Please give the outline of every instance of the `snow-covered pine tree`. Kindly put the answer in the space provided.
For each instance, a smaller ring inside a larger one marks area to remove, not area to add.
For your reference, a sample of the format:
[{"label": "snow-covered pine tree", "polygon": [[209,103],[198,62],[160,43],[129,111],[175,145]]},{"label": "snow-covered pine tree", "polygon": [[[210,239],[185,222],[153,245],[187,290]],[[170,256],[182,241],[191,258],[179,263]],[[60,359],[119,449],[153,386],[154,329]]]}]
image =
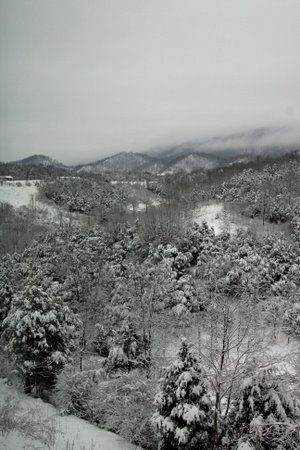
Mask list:
[{"label": "snow-covered pine tree", "polygon": [[136,365],[138,365],[137,356],[138,358],[138,349],[140,341],[140,336],[136,332],[130,318],[125,318],[122,322],[120,328],[114,331],[113,336],[111,340],[111,345],[106,363],[106,368],[108,371],[123,370],[127,370],[128,372]]},{"label": "snow-covered pine tree", "polygon": [[229,447],[234,449],[237,442],[246,440],[255,448],[264,450],[275,449],[282,449],[291,450],[296,448],[300,448],[300,425],[296,422],[299,418],[299,406],[296,401],[284,390],[279,380],[275,368],[269,368],[263,370],[257,374],[249,377],[244,380],[241,387],[240,395],[233,407],[230,415],[233,420],[228,422],[230,423],[229,435],[231,446]]},{"label": "snow-covered pine tree", "polygon": [[176,450],[181,449],[190,450],[195,449],[199,450],[208,448],[211,416],[211,403],[207,391],[206,382],[198,361],[191,351],[190,346],[185,339],[182,339],[177,359],[166,370],[165,375],[161,383],[161,391],[156,395],[155,400],[156,411],[151,419],[153,425],[160,437],[160,450]]},{"label": "snow-covered pine tree", "polygon": [[55,301],[37,286],[28,286],[23,292],[14,296],[9,313],[3,323],[4,335],[7,341],[6,350],[15,363],[23,378],[26,392],[30,393],[34,385],[40,394],[42,387],[48,388],[53,385],[56,375],[62,368],[67,360],[80,327],[80,320],[69,308],[59,301]]}]

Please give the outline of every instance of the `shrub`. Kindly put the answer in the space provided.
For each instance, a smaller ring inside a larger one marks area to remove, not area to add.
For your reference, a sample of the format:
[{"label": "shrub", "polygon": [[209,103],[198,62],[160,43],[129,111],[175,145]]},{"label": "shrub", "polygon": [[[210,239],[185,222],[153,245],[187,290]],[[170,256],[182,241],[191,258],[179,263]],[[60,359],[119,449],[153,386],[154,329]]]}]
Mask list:
[{"label": "shrub", "polygon": [[76,372],[71,366],[67,366],[58,376],[56,386],[52,398],[52,400],[57,408],[58,407],[63,414],[72,414],[76,416],[90,421],[91,422],[95,422],[94,412],[91,407],[93,394],[96,388],[102,373],[101,371],[91,370],[80,372]]},{"label": "shrub", "polygon": [[234,404],[230,414],[232,421],[229,428],[231,448],[235,448],[234,443],[242,439],[247,440],[256,448],[264,450],[275,449],[286,449],[292,450],[300,446],[299,406],[297,400],[286,391],[277,374],[276,369],[271,368],[267,368],[245,379],[242,384],[239,396]]},{"label": "shrub", "polygon": [[149,418],[154,409],[153,399],[157,383],[144,378],[143,372],[135,370],[121,377],[108,379],[104,371],[100,369],[74,373],[71,367],[67,366],[59,375],[55,391],[52,399],[55,405],[60,408],[62,412],[75,415],[86,419],[102,428],[116,433],[135,444],[140,446],[146,450],[157,448],[158,441],[153,433]]}]

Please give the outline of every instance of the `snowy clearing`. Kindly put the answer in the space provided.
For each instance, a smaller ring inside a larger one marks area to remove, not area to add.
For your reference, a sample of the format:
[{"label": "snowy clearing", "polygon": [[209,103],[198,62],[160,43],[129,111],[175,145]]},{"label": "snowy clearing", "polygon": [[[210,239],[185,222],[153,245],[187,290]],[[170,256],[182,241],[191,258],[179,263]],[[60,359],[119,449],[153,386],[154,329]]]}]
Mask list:
[{"label": "snowy clearing", "polygon": [[38,189],[37,185],[41,180],[32,180],[28,183],[25,179],[16,181],[0,184],[0,202],[8,203],[12,205],[14,208],[27,207],[33,208],[39,221],[45,223],[52,223],[54,222],[58,224],[63,220],[78,220],[78,215],[75,213],[70,213],[57,208],[57,207],[37,200]]},{"label": "snowy clearing", "polygon": [[36,203],[37,187],[34,182],[30,182],[30,185],[26,185],[26,181],[20,181],[16,182],[9,182],[0,184],[0,201],[9,203],[16,208],[24,206],[29,206],[32,202]]},{"label": "snowy clearing", "polygon": [[109,182],[113,185],[122,184],[134,185],[138,185],[146,187],[147,186],[147,182],[145,180],[141,181],[125,181],[117,180],[113,180]]},{"label": "snowy clearing", "polygon": [[193,221],[200,225],[205,221],[209,227],[212,227],[217,235],[224,231],[228,231],[233,234],[235,233],[238,227],[235,223],[231,221],[229,214],[225,212],[224,205],[223,203],[213,203],[205,205],[196,208],[193,212]]},{"label": "snowy clearing", "polygon": [[151,202],[147,204],[142,202],[138,203],[136,206],[130,205],[129,204],[128,209],[129,211],[138,212],[144,211],[148,208],[146,207],[156,207],[160,206],[161,202],[158,200],[152,200]]},{"label": "snowy clearing", "polygon": [[[6,435],[0,434],[0,448],[3,450],[39,449],[60,450],[135,450],[139,449],[115,434],[98,428],[74,416],[60,416],[57,410],[52,405],[45,403],[41,400],[32,398],[20,393],[14,388],[7,385],[2,378],[0,381],[0,404],[4,405],[6,398],[10,398],[17,403],[17,411],[14,411],[14,415],[22,416],[28,418],[29,413],[34,424],[28,432],[34,435],[40,435],[47,439],[43,442],[32,437],[25,436],[16,430],[10,432]],[[36,424],[40,424],[37,428]]]}]

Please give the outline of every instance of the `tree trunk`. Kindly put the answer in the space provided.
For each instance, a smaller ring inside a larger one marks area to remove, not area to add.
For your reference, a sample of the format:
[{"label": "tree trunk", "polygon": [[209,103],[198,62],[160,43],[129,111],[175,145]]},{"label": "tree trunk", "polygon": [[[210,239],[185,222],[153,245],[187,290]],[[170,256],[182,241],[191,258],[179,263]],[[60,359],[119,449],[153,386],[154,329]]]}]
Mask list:
[{"label": "tree trunk", "polygon": [[221,382],[220,378],[222,373],[227,349],[228,327],[228,318],[227,313],[228,312],[224,311],[223,328],[223,333],[222,346],[220,363],[219,368],[219,379],[217,385],[216,398],[215,403],[214,422],[213,426],[212,441],[211,450],[214,449],[217,442],[218,436],[218,416],[220,412],[220,401],[221,397],[220,393],[221,387]]},{"label": "tree trunk", "polygon": [[24,386],[24,393],[27,394],[31,394],[32,390],[32,387],[30,378],[27,374],[25,377]]}]

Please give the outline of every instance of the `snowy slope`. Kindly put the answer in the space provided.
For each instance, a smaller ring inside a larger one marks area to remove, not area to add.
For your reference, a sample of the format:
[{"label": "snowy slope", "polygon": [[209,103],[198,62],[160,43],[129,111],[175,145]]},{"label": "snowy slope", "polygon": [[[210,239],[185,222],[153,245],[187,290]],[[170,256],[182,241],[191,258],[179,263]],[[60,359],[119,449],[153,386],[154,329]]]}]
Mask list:
[{"label": "snowy slope", "polygon": [[31,182],[31,186],[27,185],[25,181],[18,182],[22,186],[17,186],[16,182],[9,182],[0,184],[0,202],[6,202],[10,204],[15,207],[28,206],[32,200],[35,200],[37,192],[37,186]]},{"label": "snowy slope", "polygon": [[151,161],[149,157],[135,153],[127,153],[123,152],[104,159],[92,164],[85,165],[78,169],[78,172],[99,173],[111,172],[126,173],[138,170],[144,165]]},{"label": "snowy slope", "polygon": [[200,206],[193,211],[193,221],[200,225],[204,222],[206,222],[208,226],[214,228],[215,233],[219,234],[223,231],[228,231],[231,233],[235,233],[238,227],[230,218],[230,216],[225,212],[223,203],[212,203],[206,205]]},{"label": "snowy slope", "polygon": [[[31,450],[36,449],[63,450],[137,450],[137,447],[129,443],[115,434],[100,429],[74,416],[60,416],[58,412],[53,406],[43,402],[39,399],[32,398],[20,393],[14,388],[6,385],[4,380],[0,379],[0,405],[3,405],[7,396],[17,401],[18,412],[19,416],[31,414],[33,420],[38,421],[45,424],[45,430],[49,425],[55,430],[51,434],[51,438],[46,445],[32,438],[22,436],[16,431],[10,432],[7,436],[0,433],[0,446],[1,450],[20,450],[26,448]],[[32,432],[35,428],[36,427],[32,427]]]},{"label": "snowy slope", "polygon": [[114,173],[143,172],[147,172],[155,174],[159,173],[163,175],[169,173],[173,174],[179,171],[184,171],[188,173],[194,170],[199,169],[208,170],[219,166],[220,161],[216,157],[204,154],[191,153],[185,154],[175,155],[159,158],[151,158],[147,155],[135,153],[127,153],[123,152],[91,164],[84,165],[78,168],[78,172],[103,173],[107,172]]},{"label": "snowy slope", "polygon": [[263,156],[279,156],[299,149],[300,136],[299,135],[299,130],[292,127],[264,127],[241,131],[236,133],[215,135],[199,141],[190,141],[164,148],[158,148],[147,152],[148,156],[155,157],[162,159],[166,157],[170,158],[193,153],[204,153],[208,154],[212,157],[221,157],[224,163],[229,162],[239,156],[248,156],[250,160],[255,159],[258,155]]},{"label": "snowy slope", "polygon": [[194,170],[201,169],[209,170],[214,168],[218,166],[217,162],[213,159],[201,155],[195,154],[190,154],[171,162],[167,169],[165,169],[162,175],[169,174],[167,173],[173,174],[177,172],[182,171],[189,173]]},{"label": "snowy slope", "polygon": [[47,156],[38,154],[40,155],[33,155],[28,157],[21,160],[15,161],[15,164],[26,165],[36,165],[51,166],[55,166],[60,167],[64,165],[58,161],[51,158]]},{"label": "snowy slope", "polygon": [[35,211],[42,222],[53,222],[60,223],[63,214],[64,218],[68,217],[68,221],[71,216],[75,221],[77,217],[75,213],[67,213],[50,204],[38,201],[37,198],[38,189],[36,184],[39,180],[31,180],[29,186],[26,181],[22,180],[21,181],[17,181],[0,184],[0,203],[2,202],[11,204],[15,209],[23,206],[34,207]]}]

